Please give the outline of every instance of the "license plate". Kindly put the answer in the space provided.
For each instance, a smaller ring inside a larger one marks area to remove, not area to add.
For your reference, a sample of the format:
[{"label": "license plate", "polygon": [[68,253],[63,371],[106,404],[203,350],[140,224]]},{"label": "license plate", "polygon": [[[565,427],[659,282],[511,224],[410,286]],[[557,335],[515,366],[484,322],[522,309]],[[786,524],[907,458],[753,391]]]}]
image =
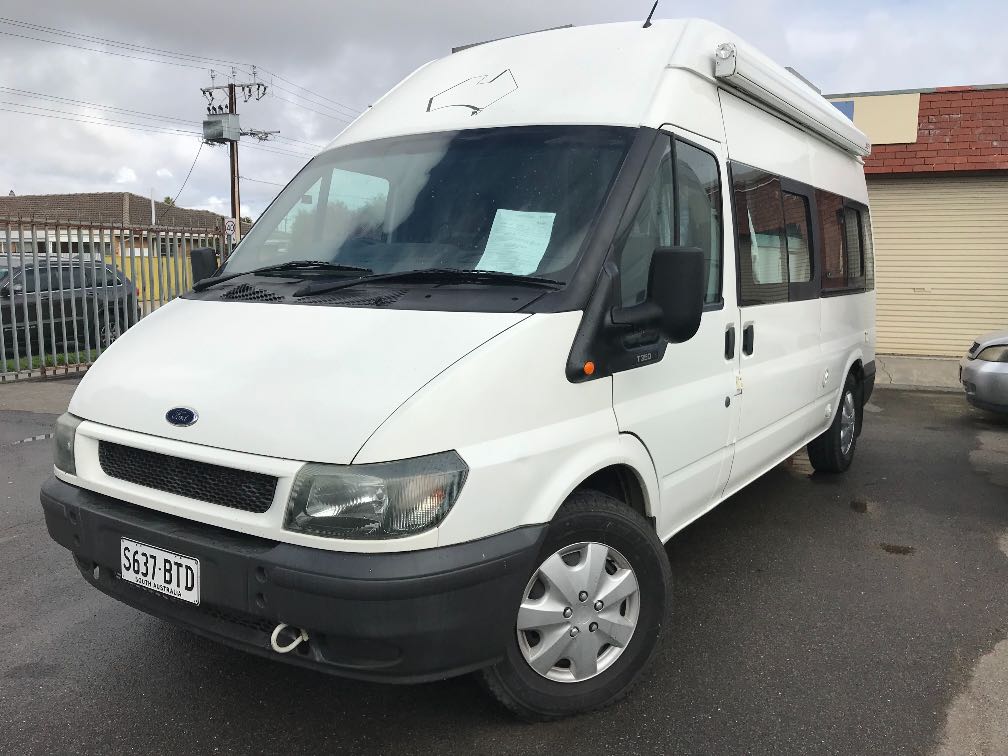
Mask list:
[{"label": "license plate", "polygon": [[122,579],[148,589],[195,604],[200,604],[200,564],[198,559],[186,556],[121,537],[120,564]]}]

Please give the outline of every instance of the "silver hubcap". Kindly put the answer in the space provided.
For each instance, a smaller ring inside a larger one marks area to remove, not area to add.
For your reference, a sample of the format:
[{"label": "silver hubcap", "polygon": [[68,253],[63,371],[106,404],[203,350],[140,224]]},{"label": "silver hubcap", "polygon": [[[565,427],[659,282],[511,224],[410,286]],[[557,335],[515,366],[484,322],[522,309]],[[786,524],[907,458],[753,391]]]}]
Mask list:
[{"label": "silver hubcap", "polygon": [[517,635],[519,647],[530,667],[545,678],[558,682],[580,682],[599,674],[614,664],[630,642],[638,620],[640,607],[638,582],[629,562],[615,549],[603,544],[591,542],[564,547],[546,559],[533,575],[525,589],[517,620]]},{"label": "silver hubcap", "polygon": [[121,335],[120,330],[115,323],[111,323],[107,326],[101,324],[99,328],[99,338],[101,346],[109,346],[113,342]]},{"label": "silver hubcap", "polygon": [[855,433],[856,415],[854,399],[853,393],[848,391],[844,395],[841,411],[840,433],[841,451],[845,457],[849,453],[853,443]]}]

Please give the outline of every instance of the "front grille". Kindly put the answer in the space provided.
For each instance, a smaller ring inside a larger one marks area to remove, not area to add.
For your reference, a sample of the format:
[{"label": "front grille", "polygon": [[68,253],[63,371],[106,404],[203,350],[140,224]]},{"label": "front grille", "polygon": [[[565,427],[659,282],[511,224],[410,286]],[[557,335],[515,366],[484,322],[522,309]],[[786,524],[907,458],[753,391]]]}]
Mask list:
[{"label": "front grille", "polygon": [[215,465],[138,449],[106,441],[99,441],[99,462],[106,475],[146,487],[193,499],[255,513],[263,513],[268,510],[274,497],[277,479],[268,475]]},{"label": "front grille", "polygon": [[275,293],[247,284],[241,284],[232,288],[221,296],[221,300],[238,301],[269,302],[279,302],[284,301],[284,297]]}]

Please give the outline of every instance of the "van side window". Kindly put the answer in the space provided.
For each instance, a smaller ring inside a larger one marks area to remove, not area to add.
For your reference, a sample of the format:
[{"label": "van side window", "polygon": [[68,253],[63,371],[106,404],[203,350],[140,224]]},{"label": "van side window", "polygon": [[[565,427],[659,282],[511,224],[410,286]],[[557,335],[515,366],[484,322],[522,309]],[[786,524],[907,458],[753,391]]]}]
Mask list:
[{"label": "van side window", "polygon": [[766,172],[734,163],[732,174],[738,241],[738,255],[742,306],[787,302],[789,298],[788,256],[784,235],[782,196],[779,178]]},{"label": "van side window", "polygon": [[844,246],[845,229],[843,200],[840,196],[820,190],[816,190],[816,201],[819,218],[821,253],[823,268],[821,284],[822,289],[843,288],[847,286],[847,276]]},{"label": "van side window", "polygon": [[808,201],[806,197],[784,191],[783,196],[784,227],[788,257],[789,283],[808,283],[811,279],[812,266],[810,253],[809,216]]},{"label": "van side window", "polygon": [[671,144],[662,157],[652,184],[634,218],[620,256],[621,305],[628,306],[642,303],[646,297],[651,258],[656,247],[674,245],[673,212],[673,178]]},{"label": "van side window", "polygon": [[675,243],[680,246],[697,247],[703,251],[705,262],[705,285],[704,304],[719,303],[721,296],[722,267],[723,253],[722,249],[721,194],[720,177],[716,158],[711,154],[680,140],[676,140],[675,147],[676,158],[677,222],[678,239]]},{"label": "van side window", "polygon": [[851,207],[845,207],[844,212],[844,223],[845,233],[844,238],[848,277],[849,280],[862,278],[864,274],[860,211]]}]

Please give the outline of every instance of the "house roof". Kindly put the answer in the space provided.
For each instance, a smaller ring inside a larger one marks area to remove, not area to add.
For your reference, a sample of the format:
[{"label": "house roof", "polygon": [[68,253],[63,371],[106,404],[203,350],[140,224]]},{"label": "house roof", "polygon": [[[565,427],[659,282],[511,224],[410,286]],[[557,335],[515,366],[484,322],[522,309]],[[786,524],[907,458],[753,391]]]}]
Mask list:
[{"label": "house roof", "polygon": [[[127,192],[97,192],[90,193],[56,194],[11,196],[0,196],[0,217],[23,218],[34,217],[41,220],[55,220],[116,226],[151,227],[151,202],[149,198]],[[223,217],[213,212],[172,206],[155,201],[156,227],[219,228],[223,223]]]}]

